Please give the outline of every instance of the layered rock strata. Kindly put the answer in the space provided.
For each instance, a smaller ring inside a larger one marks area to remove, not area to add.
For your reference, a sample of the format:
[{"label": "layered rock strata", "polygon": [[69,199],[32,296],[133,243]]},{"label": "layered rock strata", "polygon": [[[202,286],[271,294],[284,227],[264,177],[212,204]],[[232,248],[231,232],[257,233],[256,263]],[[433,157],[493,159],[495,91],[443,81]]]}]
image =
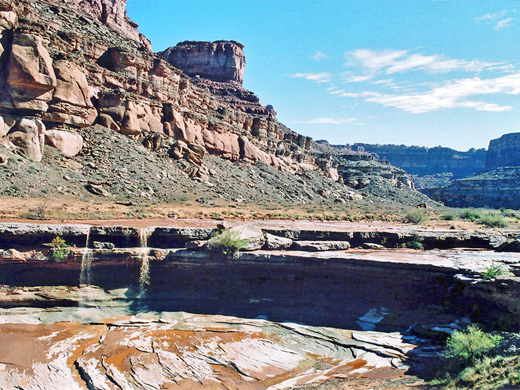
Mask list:
[{"label": "layered rock strata", "polygon": [[[102,1],[39,2],[34,0],[19,0],[11,3],[4,0],[0,4],[0,133],[0,143],[14,153],[36,162],[44,158],[48,147],[57,148],[66,158],[98,153],[96,144],[89,144],[90,127],[96,123],[128,137],[163,157],[187,163],[183,168],[188,176],[206,183],[211,175],[204,161],[207,154],[234,162],[263,163],[277,170],[298,175],[314,171],[339,184],[344,180],[339,174],[333,150],[326,150],[307,137],[296,133],[277,121],[274,107],[260,105],[258,97],[241,87],[245,62],[241,44],[231,41],[219,41],[212,43],[186,42],[164,53],[167,58],[185,58],[179,62],[170,60],[185,71],[180,70],[145,48],[124,13],[124,2],[118,1],[109,4]],[[408,204],[423,202],[414,190],[402,186],[396,176],[381,175],[391,187],[399,188],[416,198]],[[342,200],[362,197],[346,186]],[[332,191],[324,188],[322,197],[331,197]],[[96,191],[103,196],[107,191]],[[107,140],[114,138],[107,133]]]},{"label": "layered rock strata", "polygon": [[[80,2],[87,8],[75,11],[66,4],[54,5],[27,0],[14,3],[3,3],[2,24],[2,96],[0,106],[2,142],[36,161],[41,160],[45,144],[57,147],[69,156],[81,151],[81,129],[96,122],[141,141],[150,148],[167,150],[173,159],[184,159],[201,168],[204,155],[209,153],[234,161],[262,162],[284,171],[322,170],[325,175],[337,180],[337,172],[330,162],[330,156],[313,156],[309,151],[312,141],[293,132],[279,123],[272,108],[262,106],[255,95],[240,86],[245,62],[241,45],[231,42],[195,45],[197,53],[204,53],[213,58],[205,76],[227,82],[192,81],[183,73],[144,48],[135,40],[125,39],[130,34],[125,27],[124,2],[115,2],[110,10],[101,3]],[[189,73],[198,55],[183,65]],[[116,23],[124,36],[111,31]],[[207,170],[200,168],[197,173],[204,178]],[[92,17],[103,20],[104,24],[93,21]],[[99,7],[108,11],[99,15]]]},{"label": "layered rock strata", "polygon": [[90,324],[67,322],[45,324],[0,324],[2,347],[0,353],[2,368],[0,383],[1,388],[14,388],[81,389],[85,388],[108,389],[152,389],[197,388],[226,389],[226,388],[283,390],[311,383],[318,383],[338,377],[351,378],[372,374],[382,378],[403,374],[407,368],[407,354],[417,346],[404,340],[400,334],[385,334],[374,332],[354,332],[289,324],[278,324],[263,320],[250,320],[221,316],[200,316],[184,313],[164,313],[160,316],[146,315],[108,319]]},{"label": "layered rock strata", "polygon": [[516,209],[520,208],[520,188],[519,184],[520,176],[520,133],[511,133],[490,141],[486,159],[485,170],[473,175],[454,181],[447,187],[429,189],[425,193],[433,198],[443,202],[447,205],[458,207],[483,207],[498,208],[502,207]]},{"label": "layered rock strata", "polygon": [[483,207],[499,209],[503,207],[513,209],[520,209],[520,167],[503,167],[492,170],[484,171],[472,176],[454,181],[448,187],[428,189],[424,192],[432,198],[440,201],[449,206],[458,207]]},{"label": "layered rock strata", "polygon": [[242,85],[245,66],[245,56],[243,50],[244,45],[234,41],[218,41],[212,42],[184,41],[157,54],[166,59],[172,65],[192,77],[201,77],[215,81],[232,82],[236,82]]},{"label": "layered rock strata", "polygon": [[489,146],[485,166],[486,170],[489,170],[501,167],[520,167],[520,133],[512,133],[501,136],[500,138],[491,140]]},{"label": "layered rock strata", "polygon": [[415,146],[395,145],[363,144],[359,143],[351,145],[333,145],[337,150],[354,155],[363,155],[370,154],[381,160],[387,161],[394,166],[403,169],[408,174],[413,176],[415,186],[419,189],[437,187],[448,184],[453,180],[469,176],[484,169],[487,154],[485,149],[471,149],[465,152],[439,146],[431,148]]}]

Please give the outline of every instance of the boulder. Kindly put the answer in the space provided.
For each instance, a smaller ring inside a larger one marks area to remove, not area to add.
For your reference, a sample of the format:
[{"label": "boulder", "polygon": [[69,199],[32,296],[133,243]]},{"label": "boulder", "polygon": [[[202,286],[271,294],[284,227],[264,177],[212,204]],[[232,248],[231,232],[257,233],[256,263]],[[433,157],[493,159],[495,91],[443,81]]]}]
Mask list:
[{"label": "boulder", "polygon": [[55,62],[54,66],[57,79],[56,87],[53,98],[56,100],[82,107],[93,107],[91,100],[91,92],[85,75],[85,71],[69,61],[60,60]]},{"label": "boulder", "polygon": [[[260,227],[248,225],[238,225],[226,230],[222,234],[228,234],[235,240],[244,240],[246,245],[240,250],[252,251],[261,249],[264,245],[266,241],[263,231]],[[228,249],[227,247],[222,245],[219,239],[220,235],[217,235],[209,240],[206,247],[210,250],[217,250]]]},{"label": "boulder", "polygon": [[206,154],[206,149],[202,146],[195,143],[180,141],[182,140],[177,140],[170,148],[168,152],[171,158],[178,159],[185,159],[189,162],[198,166],[202,165],[204,155]]},{"label": "boulder", "polygon": [[100,125],[105,127],[119,132],[120,131],[120,127],[113,119],[110,115],[105,113],[102,113],[98,115],[97,121]]},{"label": "boulder", "polygon": [[266,241],[264,234],[261,228],[256,226],[246,225],[241,225],[230,228],[230,232],[237,232],[240,239],[243,239],[248,241],[247,245],[242,250],[257,250],[261,249],[264,245]]},{"label": "boulder", "polygon": [[9,60],[9,72],[6,85],[7,89],[13,100],[15,108],[22,109],[28,109],[36,111],[46,111],[48,107],[47,102],[52,99],[52,92],[57,84],[57,79],[52,64],[52,60],[47,49],[45,47],[42,38],[36,35],[23,33],[18,33],[14,35],[12,47]]},{"label": "boulder", "polygon": [[226,132],[227,133],[219,133],[215,131],[208,130],[204,130],[202,134],[205,146],[209,150],[214,154],[218,155],[224,158],[232,160],[238,160],[240,157],[240,149],[238,141],[238,135]]},{"label": "boulder", "polygon": [[376,250],[382,250],[386,248],[383,245],[374,243],[363,243],[362,246],[363,249]]},{"label": "boulder", "polygon": [[45,132],[45,144],[54,147],[60,151],[67,156],[72,157],[77,155],[81,150],[83,146],[83,139],[81,135],[59,130],[49,130]]},{"label": "boulder", "polygon": [[350,243],[347,241],[294,241],[292,247],[293,249],[304,251],[323,251],[342,250],[346,250],[350,248]]},{"label": "boulder", "polygon": [[268,233],[265,233],[266,242],[265,247],[266,249],[273,250],[287,249],[288,248],[293,244],[292,240],[288,238],[276,236]]},{"label": "boulder", "polygon": [[11,130],[8,135],[9,140],[15,147],[19,148],[24,155],[28,158],[30,158],[37,162],[41,161],[43,156],[45,126],[41,120],[36,119],[22,118]]}]

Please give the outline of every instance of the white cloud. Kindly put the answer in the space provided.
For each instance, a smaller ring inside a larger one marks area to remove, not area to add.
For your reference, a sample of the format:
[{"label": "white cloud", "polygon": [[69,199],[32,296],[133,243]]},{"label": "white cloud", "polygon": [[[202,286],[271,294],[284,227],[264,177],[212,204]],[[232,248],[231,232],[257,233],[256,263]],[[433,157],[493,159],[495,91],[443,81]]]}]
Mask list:
[{"label": "white cloud", "polygon": [[473,18],[477,23],[484,22],[488,22],[493,21],[502,17],[506,15],[509,11],[508,10],[504,10],[496,13],[489,13],[479,17],[475,17]]},{"label": "white cloud", "polygon": [[495,25],[494,30],[500,30],[509,27],[511,27],[514,19],[511,17],[505,19],[500,21]]},{"label": "white cloud", "polygon": [[386,94],[374,92],[365,92],[359,96],[365,97],[367,101],[376,103],[386,106],[394,107],[415,114],[460,107],[484,111],[500,112],[510,110],[512,106],[501,106],[493,103],[489,103],[478,101],[466,100],[471,96],[499,94],[520,95],[520,72],[506,76],[484,80],[477,77],[469,79],[462,79],[447,83],[444,85],[425,92],[419,92],[399,95],[395,94]]},{"label": "white cloud", "polygon": [[320,51],[317,51],[311,58],[316,61],[320,61],[328,58],[330,57],[326,54]]},{"label": "white cloud", "polygon": [[355,118],[337,118],[323,117],[319,117],[321,118],[316,118],[308,120],[295,122],[295,123],[300,124],[328,124],[332,125],[349,124],[358,124]]},{"label": "white cloud", "polygon": [[393,86],[394,84],[393,79],[389,78],[391,79],[385,79],[373,81],[371,81],[371,84],[376,85]]},{"label": "white cloud", "polygon": [[290,77],[297,78],[302,78],[318,83],[322,83],[329,82],[331,77],[331,73],[322,72],[324,73],[296,73],[289,75]]},{"label": "white cloud", "polygon": [[365,75],[363,76],[346,76],[344,80],[349,83],[357,83],[367,81],[371,79],[373,77],[369,75]]},{"label": "white cloud", "polygon": [[367,49],[360,49],[344,53],[347,60],[345,66],[361,67],[366,74],[363,78],[368,79],[377,74],[381,73],[389,75],[399,73],[419,70],[433,74],[450,72],[455,71],[478,72],[493,66],[504,65],[501,63],[489,63],[476,60],[469,61],[457,59],[449,59],[439,55],[424,55],[415,53],[410,54],[408,50],[386,50],[378,51]]}]

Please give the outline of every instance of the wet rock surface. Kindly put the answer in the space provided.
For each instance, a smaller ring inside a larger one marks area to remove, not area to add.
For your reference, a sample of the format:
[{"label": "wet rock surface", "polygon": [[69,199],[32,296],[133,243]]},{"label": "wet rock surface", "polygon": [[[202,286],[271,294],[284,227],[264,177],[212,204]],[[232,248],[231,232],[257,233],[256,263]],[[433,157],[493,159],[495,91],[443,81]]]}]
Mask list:
[{"label": "wet rock surface", "polygon": [[400,334],[380,334],[376,332],[354,332],[338,329],[309,327],[295,324],[279,324],[261,320],[249,320],[220,316],[198,316],[185,313],[164,313],[159,315],[147,314],[121,318],[108,319],[95,323],[60,322],[44,325],[0,324],[2,339],[0,358],[2,362],[1,386],[5,388],[21,386],[25,388],[68,389],[91,387],[108,389],[117,388],[150,389],[181,388],[194,388],[287,389],[310,383],[318,383],[334,378],[363,378],[375,371],[386,377],[402,375],[407,368],[407,353],[417,346],[405,341]]}]

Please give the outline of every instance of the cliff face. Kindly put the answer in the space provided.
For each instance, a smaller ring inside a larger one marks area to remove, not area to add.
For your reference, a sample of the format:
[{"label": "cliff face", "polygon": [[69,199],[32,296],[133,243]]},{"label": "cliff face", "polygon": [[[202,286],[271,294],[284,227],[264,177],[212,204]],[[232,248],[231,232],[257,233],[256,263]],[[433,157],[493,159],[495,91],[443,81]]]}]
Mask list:
[{"label": "cliff face", "polygon": [[503,167],[498,169],[482,172],[476,175],[454,181],[448,187],[432,189],[425,191],[427,195],[448,205],[454,207],[486,207],[498,209],[502,207],[514,209],[520,209],[520,167]]},{"label": "cliff face", "polygon": [[151,50],[150,41],[137,31],[138,25],[127,17],[126,10],[126,6],[127,0],[47,0],[57,6],[64,6],[83,11],[93,18],[98,20],[105,25],[127,37],[143,44],[147,49]]},{"label": "cliff face", "polygon": [[[245,61],[241,44],[232,41],[204,42],[185,42],[162,54],[182,69],[178,69],[163,58],[149,51],[138,34],[135,24],[129,21],[124,10],[125,1],[59,1],[45,2],[33,0],[0,1],[0,145],[35,162],[43,161],[50,146],[70,158],[91,153],[94,158],[101,153],[92,144],[91,131],[86,129],[96,124],[125,135],[161,156],[182,162],[188,176],[207,183],[211,174],[204,162],[205,156],[210,155],[234,162],[263,163],[275,170],[301,175],[310,171],[316,171],[344,188],[342,198],[362,197],[348,187],[342,186],[333,150],[324,150],[310,138],[296,133],[277,121],[273,107],[260,104],[258,97],[241,87]],[[185,72],[200,76],[190,78]],[[0,164],[8,158],[0,156]]]},{"label": "cliff face", "polygon": [[487,169],[494,169],[500,167],[510,167],[515,166],[520,167],[520,133],[509,133],[511,134],[506,134],[499,138],[490,141],[485,167]]},{"label": "cliff face", "polygon": [[245,56],[243,50],[244,45],[240,43],[232,41],[198,42],[196,41],[185,41],[167,49],[157,54],[164,58],[172,65],[190,76],[198,76],[215,81],[222,81],[226,82],[231,81],[237,82],[242,85],[245,66]]},{"label": "cliff face", "polygon": [[[126,40],[129,30],[123,2],[115,2],[112,7],[100,2],[67,3],[86,7],[84,11],[28,0],[15,3],[4,3],[2,52],[2,98],[0,103],[3,143],[20,149],[23,153],[37,161],[41,160],[45,144],[58,145],[72,153],[81,150],[81,137],[79,129],[98,123],[144,142],[152,148],[168,147],[172,158],[185,159],[199,167],[199,175],[203,177],[202,159],[206,152],[231,160],[261,161],[276,168],[293,172],[309,169],[319,169],[326,164],[317,164],[317,158],[307,153],[312,141],[291,131],[277,121],[274,110],[262,106],[255,95],[235,83],[223,83],[197,79],[193,82],[182,72],[148,51],[136,40]],[[195,45],[197,53],[206,53],[212,58],[213,74],[221,72],[222,78],[241,80],[244,63],[241,46],[231,42]],[[330,164],[323,173],[337,180],[337,173]],[[89,17],[106,20],[106,24],[95,23]],[[112,33],[114,29],[128,33],[123,35]],[[242,59],[233,65],[230,58]],[[188,65],[194,64],[191,56]]]},{"label": "cliff face", "polygon": [[451,173],[454,179],[465,177],[483,169],[486,161],[486,153],[485,149],[472,149],[466,152],[457,151],[453,149],[442,147],[435,147],[431,148],[414,146],[391,145],[354,144],[351,148],[355,151],[365,151],[391,163],[391,164],[403,169],[408,173],[413,175],[422,176],[446,173]]},{"label": "cliff face", "polygon": [[441,201],[450,206],[467,207],[487,207],[498,208],[503,207],[516,209],[520,208],[520,133],[511,133],[490,141],[485,167],[486,171],[455,181],[445,188],[432,189],[426,193],[436,199]]}]

